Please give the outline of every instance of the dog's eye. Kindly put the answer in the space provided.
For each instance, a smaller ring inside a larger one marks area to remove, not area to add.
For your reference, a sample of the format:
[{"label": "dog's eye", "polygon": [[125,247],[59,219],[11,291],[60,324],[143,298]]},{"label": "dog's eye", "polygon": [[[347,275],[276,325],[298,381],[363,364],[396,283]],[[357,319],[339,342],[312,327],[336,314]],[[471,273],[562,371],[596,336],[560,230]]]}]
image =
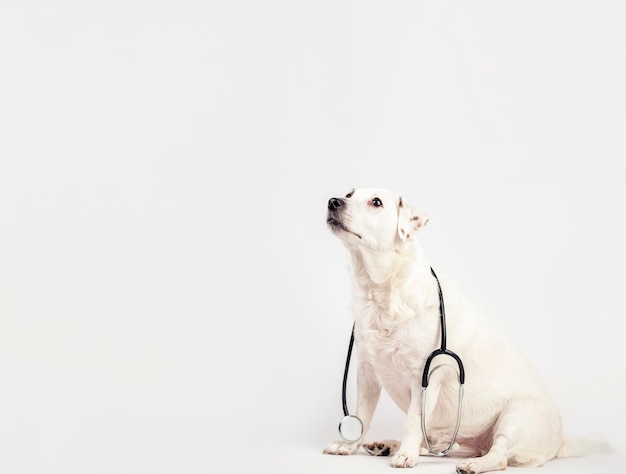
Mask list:
[{"label": "dog's eye", "polygon": [[351,198],[354,193],[354,191],[349,192],[348,194],[346,194],[345,198]]},{"label": "dog's eye", "polygon": [[382,201],[378,198],[376,197],[371,200],[371,204],[376,207],[382,207],[383,205]]}]

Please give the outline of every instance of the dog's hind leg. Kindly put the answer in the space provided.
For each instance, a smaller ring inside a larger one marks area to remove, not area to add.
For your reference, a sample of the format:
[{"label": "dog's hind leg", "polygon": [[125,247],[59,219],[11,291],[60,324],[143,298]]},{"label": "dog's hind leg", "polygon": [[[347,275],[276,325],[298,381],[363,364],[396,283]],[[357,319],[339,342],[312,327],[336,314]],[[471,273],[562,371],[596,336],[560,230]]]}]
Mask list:
[{"label": "dog's hind leg", "polygon": [[557,451],[562,441],[560,416],[553,406],[544,402],[531,399],[517,399],[511,401],[502,411],[494,427],[492,445],[486,455],[480,457],[468,459],[459,463],[456,467],[459,474],[477,474],[490,471],[503,470],[509,465],[536,467],[555,457]]},{"label": "dog's hind leg", "polygon": [[507,437],[503,435],[496,435],[492,446],[489,452],[484,456],[475,458],[471,458],[461,462],[456,467],[457,474],[478,474],[484,472],[500,470],[504,470],[508,466],[506,453],[508,448],[509,443]]}]

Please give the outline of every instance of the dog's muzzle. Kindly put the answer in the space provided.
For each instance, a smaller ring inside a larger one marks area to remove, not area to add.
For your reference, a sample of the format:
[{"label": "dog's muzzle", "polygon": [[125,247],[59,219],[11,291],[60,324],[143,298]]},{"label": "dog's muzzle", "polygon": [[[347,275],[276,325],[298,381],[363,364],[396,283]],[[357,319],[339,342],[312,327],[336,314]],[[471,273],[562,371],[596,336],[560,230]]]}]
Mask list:
[{"label": "dog's muzzle", "polygon": [[328,202],[328,212],[327,223],[334,231],[341,230],[352,234],[361,239],[361,236],[357,233],[351,230],[345,225],[341,216],[342,213],[345,208],[345,199],[341,198],[331,198]]},{"label": "dog's muzzle", "polygon": [[330,211],[334,211],[343,206],[343,200],[339,198],[330,198],[328,202],[328,208]]},{"label": "dog's muzzle", "polygon": [[328,202],[328,212],[327,223],[333,228],[342,228],[343,226],[342,220],[340,216],[344,204],[342,198],[331,198]]}]

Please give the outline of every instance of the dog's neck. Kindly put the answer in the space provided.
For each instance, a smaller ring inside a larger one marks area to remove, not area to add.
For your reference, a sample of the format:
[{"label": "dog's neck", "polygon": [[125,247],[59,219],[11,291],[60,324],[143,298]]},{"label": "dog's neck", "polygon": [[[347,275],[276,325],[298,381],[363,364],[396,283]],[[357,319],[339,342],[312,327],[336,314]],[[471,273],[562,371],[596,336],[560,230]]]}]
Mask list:
[{"label": "dog's neck", "polygon": [[418,243],[414,242],[409,246],[405,246],[400,249],[391,250],[386,252],[376,251],[371,251],[367,249],[355,249],[351,251],[352,260],[356,270],[355,274],[359,276],[359,282],[369,287],[387,287],[392,283],[397,284],[401,280],[418,276],[416,272],[430,275],[430,267]]},{"label": "dog's neck", "polygon": [[[415,241],[405,246],[400,251],[380,252],[371,252],[364,249],[351,252],[354,273],[356,297],[365,300],[379,308],[380,312],[394,321],[378,322],[386,326],[390,323],[415,316],[421,306],[428,304],[429,295],[436,292],[436,283],[430,272],[430,267],[420,247]],[[411,301],[406,300],[406,295],[411,295]],[[406,291],[407,287],[415,291]]]}]

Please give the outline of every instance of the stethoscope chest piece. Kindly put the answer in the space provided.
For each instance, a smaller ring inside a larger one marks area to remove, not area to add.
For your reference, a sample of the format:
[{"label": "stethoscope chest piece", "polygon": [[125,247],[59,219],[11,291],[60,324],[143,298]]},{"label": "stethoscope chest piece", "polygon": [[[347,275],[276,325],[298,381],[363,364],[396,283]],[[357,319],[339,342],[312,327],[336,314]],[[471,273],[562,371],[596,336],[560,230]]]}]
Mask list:
[{"label": "stethoscope chest piece", "polygon": [[363,433],[363,425],[361,420],[357,416],[353,415],[347,415],[343,417],[339,424],[339,432],[341,437],[344,441],[352,443],[358,441],[361,437]]}]

